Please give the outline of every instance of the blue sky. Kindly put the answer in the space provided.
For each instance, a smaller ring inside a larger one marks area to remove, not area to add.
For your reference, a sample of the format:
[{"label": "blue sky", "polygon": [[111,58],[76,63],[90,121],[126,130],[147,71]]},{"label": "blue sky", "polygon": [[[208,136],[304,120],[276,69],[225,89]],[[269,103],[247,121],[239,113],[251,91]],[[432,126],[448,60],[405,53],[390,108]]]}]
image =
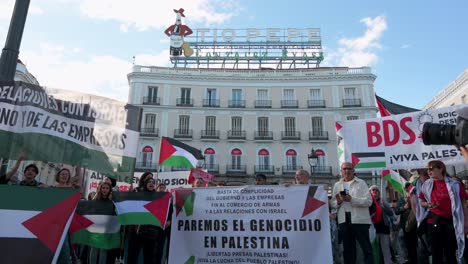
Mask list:
[{"label": "blue sky", "polygon": [[[319,1],[285,1],[281,2],[261,0],[195,0],[185,1],[170,0],[32,0],[19,56],[42,85],[66,89],[78,90],[111,97],[126,101],[128,89],[126,75],[130,72],[134,55],[136,64],[168,66],[168,41],[163,31],[175,21],[173,9],[184,8],[186,17],[183,22],[193,29],[205,27],[214,28],[320,28],[325,55],[323,66],[347,66],[351,67],[370,66],[376,75],[375,90],[379,95],[391,101],[420,109],[439,92],[447,86],[468,67],[468,4],[467,0],[445,1],[339,1],[335,0]],[[3,48],[14,4],[14,0],[0,0],[0,43]]]}]

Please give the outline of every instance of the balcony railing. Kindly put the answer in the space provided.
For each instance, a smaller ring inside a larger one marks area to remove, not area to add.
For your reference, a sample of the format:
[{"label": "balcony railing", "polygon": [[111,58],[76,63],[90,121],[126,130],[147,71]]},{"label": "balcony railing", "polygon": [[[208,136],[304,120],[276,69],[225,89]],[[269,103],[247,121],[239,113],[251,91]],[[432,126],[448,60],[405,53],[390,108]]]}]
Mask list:
[{"label": "balcony railing", "polygon": [[325,100],[308,100],[308,107],[311,108],[324,108],[326,107]]},{"label": "balcony railing", "polygon": [[287,175],[294,175],[296,171],[303,168],[302,166],[294,165],[284,165],[286,166],[282,166],[282,174]]},{"label": "balcony railing", "polygon": [[192,107],[193,105],[193,99],[187,98],[177,98],[176,101],[176,105],[179,106],[183,106]]},{"label": "balcony railing", "polygon": [[273,140],[273,132],[271,131],[255,131],[254,134],[254,139],[257,140]]},{"label": "balcony railing", "polygon": [[309,140],[328,140],[328,132],[326,131],[310,131],[309,134]]},{"label": "balcony railing", "polygon": [[254,167],[255,173],[261,173],[273,175],[274,173],[274,166],[260,165],[255,165]]},{"label": "balcony railing", "polygon": [[230,164],[226,165],[226,173],[232,175],[246,175],[246,165],[245,165]]},{"label": "balcony railing", "polygon": [[312,175],[331,175],[332,173],[332,167],[330,166],[314,166],[316,167],[312,167]]},{"label": "balcony railing", "polygon": [[193,136],[193,131],[190,129],[175,129],[174,132],[174,137],[177,138],[192,138]]},{"label": "balcony railing", "polygon": [[301,138],[300,132],[296,131],[283,131],[282,130],[281,135],[282,140],[300,140]]},{"label": "balcony railing", "polygon": [[171,167],[171,171],[190,171],[191,169],[192,168],[184,167]]},{"label": "balcony railing", "polygon": [[136,162],[135,165],[135,170],[142,171],[155,171],[157,166],[157,164],[156,163],[148,162]]},{"label": "balcony railing", "polygon": [[245,100],[229,100],[228,103],[228,107],[231,108],[243,108],[247,107],[245,105]]},{"label": "balcony railing", "polygon": [[343,99],[343,107],[360,107],[361,105],[361,100],[359,99]]},{"label": "balcony railing", "polygon": [[218,99],[203,99],[203,107],[220,107],[220,100]]},{"label": "balcony railing", "polygon": [[220,135],[220,134],[219,130],[201,130],[201,138],[204,139],[219,139]]},{"label": "balcony railing", "polygon": [[141,128],[140,135],[140,136],[147,137],[158,137],[159,133],[159,130],[160,129],[152,127],[154,128]]},{"label": "balcony railing", "polygon": [[281,100],[281,107],[284,108],[298,108],[298,100]]},{"label": "balcony railing", "polygon": [[210,173],[218,174],[219,172],[219,164],[204,164],[202,168],[205,170],[206,170]]},{"label": "balcony railing", "polygon": [[227,139],[232,139],[245,140],[246,138],[246,131],[242,130],[241,131],[235,130],[229,130],[227,134]]},{"label": "balcony railing", "polygon": [[272,106],[272,101],[270,100],[255,100],[255,108],[271,108]]},{"label": "balcony railing", "polygon": [[156,105],[160,105],[160,98],[158,97],[143,97],[143,104]]}]

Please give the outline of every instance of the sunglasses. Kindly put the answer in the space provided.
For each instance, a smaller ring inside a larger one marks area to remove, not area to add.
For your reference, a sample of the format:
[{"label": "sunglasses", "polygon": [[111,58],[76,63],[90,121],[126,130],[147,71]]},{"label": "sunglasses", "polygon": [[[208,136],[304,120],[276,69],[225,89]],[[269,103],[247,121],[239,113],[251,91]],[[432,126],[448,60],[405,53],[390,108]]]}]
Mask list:
[{"label": "sunglasses", "polygon": [[435,166],[434,167],[430,167],[426,168],[430,171],[433,171],[431,170],[438,168],[436,169],[440,169],[440,167],[439,166]]},{"label": "sunglasses", "polygon": [[353,168],[343,168],[341,169],[346,171],[347,170],[353,170]]}]

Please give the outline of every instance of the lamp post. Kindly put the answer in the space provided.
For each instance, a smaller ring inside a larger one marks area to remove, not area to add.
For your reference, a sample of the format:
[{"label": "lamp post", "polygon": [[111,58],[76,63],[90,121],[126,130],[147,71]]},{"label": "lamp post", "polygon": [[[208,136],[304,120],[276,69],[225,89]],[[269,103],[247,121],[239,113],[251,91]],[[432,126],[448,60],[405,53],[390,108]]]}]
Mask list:
[{"label": "lamp post", "polygon": [[310,154],[308,154],[308,161],[310,166],[311,176],[312,177],[313,177],[313,183],[316,183],[315,178],[313,176],[314,170],[317,165],[318,161],[318,156],[313,148],[312,147]]}]

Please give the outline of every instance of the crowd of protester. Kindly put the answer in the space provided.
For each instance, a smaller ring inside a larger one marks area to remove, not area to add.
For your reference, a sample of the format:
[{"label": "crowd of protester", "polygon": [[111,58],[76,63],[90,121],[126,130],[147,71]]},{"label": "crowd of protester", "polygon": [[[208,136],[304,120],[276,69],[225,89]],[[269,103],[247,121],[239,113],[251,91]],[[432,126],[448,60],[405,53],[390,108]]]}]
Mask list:
[{"label": "crowd of protester", "polygon": [[[468,232],[468,208],[466,202],[468,195],[460,179],[448,176],[445,164],[437,160],[431,160],[426,167],[412,170],[413,175],[406,184],[404,194],[390,203],[379,187],[374,185],[369,188],[364,180],[358,178],[355,173],[353,164],[348,162],[341,163],[341,178],[333,187],[329,201],[332,250],[335,263],[382,263],[386,264],[393,263],[434,263],[465,263],[468,259],[468,251],[465,245],[465,239]],[[73,245],[68,234],[63,245],[57,263],[114,263],[118,262],[131,263],[167,263],[170,235],[171,218],[163,228],[154,225],[122,226],[121,231],[123,241],[121,248],[105,250],[79,245]],[[30,164],[25,167],[21,181],[15,176],[21,163],[25,158],[25,154],[21,152],[12,170],[0,177],[0,184],[11,184],[41,188],[48,187],[35,179],[40,171],[36,165]],[[113,193],[117,192],[116,181],[110,178],[106,178],[98,185],[96,193],[89,193],[88,200],[105,201],[112,202]],[[165,184],[157,184],[151,171],[142,175],[136,188],[130,188],[134,192],[166,192]],[[56,175],[54,188],[80,188],[79,183],[68,168],[62,168]],[[309,172],[301,169],[296,172],[294,184],[309,184]],[[265,174],[257,174],[255,179],[256,185],[269,185]],[[207,183],[197,177],[192,184],[193,188],[207,187]],[[461,149],[468,162],[468,147]],[[223,182],[217,182],[216,186],[222,187],[227,185]]]}]

